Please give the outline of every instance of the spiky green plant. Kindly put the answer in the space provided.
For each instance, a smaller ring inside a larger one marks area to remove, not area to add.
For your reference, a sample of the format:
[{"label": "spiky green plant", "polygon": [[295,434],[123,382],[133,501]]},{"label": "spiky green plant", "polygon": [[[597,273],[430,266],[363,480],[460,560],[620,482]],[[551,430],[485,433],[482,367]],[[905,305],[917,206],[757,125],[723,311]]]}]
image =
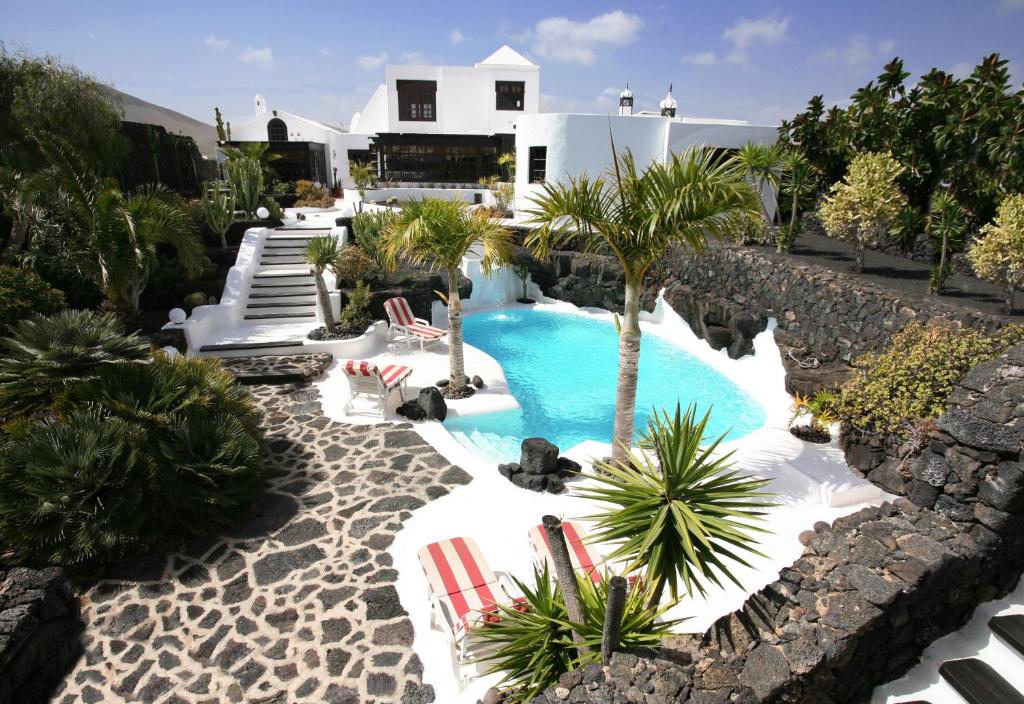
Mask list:
[{"label": "spiky green plant", "polygon": [[692,404],[683,415],[678,404],[673,415],[663,412],[651,414],[642,444],[654,452],[653,459],[645,449],[629,453],[626,461],[595,462],[595,470],[587,475],[592,485],[576,489],[579,496],[608,505],[606,510],[589,518],[596,522],[594,541],[619,545],[608,559],[626,561],[626,572],[642,569],[645,581],[652,585],[651,605],[657,605],[666,586],[674,600],[682,590],[705,594],[705,580],[720,586],[722,576],[740,586],[723,557],[749,567],[740,552],[763,556],[756,548],[755,533],[768,532],[757,524],[767,509],[775,505],[762,490],[770,480],[754,478],[732,469],[731,453],[715,456],[724,435],[703,447],[710,411],[698,421]]},{"label": "spiky green plant", "polygon": [[338,236],[329,235],[313,238],[307,243],[305,251],[305,258],[308,264],[313,267],[317,292],[318,303],[328,332],[333,331],[336,323],[328,289],[323,276],[326,270],[334,266],[342,253],[342,245]]},{"label": "spiky green plant", "polygon": [[235,212],[235,199],[234,194],[230,189],[224,190],[216,186],[212,186],[207,182],[203,183],[203,195],[201,201],[202,212],[205,220],[210,229],[219,236],[222,248],[227,248],[226,234],[234,220]]},{"label": "spiky green plant", "polygon": [[432,198],[408,202],[389,225],[382,240],[382,248],[392,268],[400,257],[416,264],[427,264],[445,270],[448,280],[449,359],[450,372],[448,390],[454,395],[460,394],[466,387],[463,351],[461,302],[458,290],[461,263],[472,247],[479,246],[481,253],[481,267],[486,274],[511,260],[513,245],[511,233],[499,223],[483,212],[470,209],[468,203]]},{"label": "spiky green plant", "polygon": [[766,191],[774,197],[775,192],[781,182],[784,170],[784,155],[778,144],[759,144],[752,142],[747,142],[738,149],[735,157],[741,165],[747,177],[756,190],[759,196],[759,203],[765,227],[770,220],[764,201]]},{"label": "spiky green plant", "polygon": [[817,179],[813,166],[797,151],[787,151],[782,159],[783,167],[780,192],[788,196],[790,200],[790,222],[787,230],[784,235],[780,234],[777,244],[777,249],[781,252],[788,251],[799,234],[798,228],[799,224],[798,213],[806,201],[814,192],[817,186]]},{"label": "spiky green plant", "polygon": [[355,243],[376,262],[379,271],[386,271],[388,267],[387,257],[382,249],[381,240],[385,231],[395,217],[394,211],[388,209],[371,212],[361,212],[354,217],[352,226]]},{"label": "spiky green plant", "polygon": [[103,367],[127,360],[141,360],[148,357],[150,348],[146,341],[134,334],[126,335],[124,325],[111,314],[66,309],[49,316],[38,315],[12,325],[8,336],[0,342],[0,419],[7,420],[44,411],[60,403],[70,387],[95,377]]},{"label": "spiky green plant", "polygon": [[[608,595],[609,573],[598,584],[589,579],[577,579],[585,623],[575,624],[568,618],[561,590],[544,563],[543,569],[535,569],[533,585],[512,578],[525,600],[517,605],[499,605],[498,620],[477,630],[473,636],[487,646],[480,659],[489,664],[488,673],[503,673],[499,687],[507,687],[503,701],[514,704],[528,702],[546,689],[555,685],[561,674],[593,662],[599,662],[604,618]],[[621,626],[619,648],[624,649],[655,647],[679,621],[661,618],[671,604],[652,609],[648,605],[650,593],[639,584],[628,591]],[[571,630],[577,630],[589,650],[581,660]]]},{"label": "spiky green plant", "polygon": [[367,189],[374,187],[377,179],[377,171],[375,165],[357,162],[350,164],[349,173],[356,187],[359,197],[357,204],[359,212],[362,212],[362,202],[365,197]]},{"label": "spiky green plant", "polygon": [[228,183],[237,207],[245,213],[248,218],[254,218],[257,209],[261,203],[264,190],[264,173],[262,165],[255,159],[248,157],[237,157],[228,161],[225,167]]},{"label": "spiky green plant", "polygon": [[947,260],[951,248],[962,246],[963,236],[970,222],[968,213],[947,189],[933,194],[927,220],[927,230],[938,246],[939,260],[934,267],[930,283],[930,293],[939,293],[952,271]]},{"label": "spiky green plant", "polygon": [[532,199],[533,207],[526,211],[527,224],[535,227],[525,242],[540,257],[575,239],[585,250],[607,252],[617,257],[623,266],[625,282],[624,309],[619,330],[619,367],[616,394],[613,457],[623,460],[632,442],[635,420],[635,405],[641,337],[639,322],[640,298],[645,273],[675,244],[693,251],[703,251],[709,237],[727,237],[757,221],[760,208],[756,191],[745,181],[742,166],[734,159],[723,159],[706,149],[690,149],[680,154],[673,154],[668,163],[655,162],[641,170],[629,150],[617,155],[612,144],[612,166],[604,176],[594,179],[585,174],[562,183],[543,183],[541,193]]},{"label": "spiky green plant", "polygon": [[17,428],[0,455],[0,537],[23,559],[41,563],[74,565],[118,559],[148,550],[166,547],[231,527],[263,489],[260,465],[260,436],[255,424],[259,414],[251,399],[215,361],[181,357],[172,359],[159,355],[149,364],[122,362],[104,367],[96,378],[74,387],[75,407],[66,415],[43,418]]}]

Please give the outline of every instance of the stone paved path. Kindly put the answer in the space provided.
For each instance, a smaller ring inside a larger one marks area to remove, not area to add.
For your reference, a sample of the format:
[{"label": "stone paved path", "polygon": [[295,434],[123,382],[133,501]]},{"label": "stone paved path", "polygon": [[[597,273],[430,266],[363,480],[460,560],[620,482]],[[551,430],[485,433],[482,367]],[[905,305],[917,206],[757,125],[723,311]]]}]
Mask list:
[{"label": "stone paved path", "polygon": [[226,702],[383,704],[390,701],[411,704],[435,701],[432,688],[421,683],[421,663],[411,648],[413,632],[393,585],[397,576],[387,549],[409,512],[471,480],[469,474],[447,462],[407,426],[346,426],[323,417],[314,387],[289,385],[252,387],[267,415],[267,462],[271,475],[269,493],[251,518],[229,535],[163,558],[117,568],[83,594],[84,654],[55,696],[53,702],[145,702],[207,704]]}]

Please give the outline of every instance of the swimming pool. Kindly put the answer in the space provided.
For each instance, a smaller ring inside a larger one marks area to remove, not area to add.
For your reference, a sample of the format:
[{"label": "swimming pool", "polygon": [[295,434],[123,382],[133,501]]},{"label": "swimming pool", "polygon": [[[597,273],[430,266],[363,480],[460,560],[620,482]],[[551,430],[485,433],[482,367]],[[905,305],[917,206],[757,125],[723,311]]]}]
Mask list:
[{"label": "swimming pool", "polygon": [[[564,451],[585,440],[610,442],[614,418],[618,355],[617,334],[611,323],[579,315],[532,309],[472,314],[464,318],[464,340],[493,357],[502,365],[511,391],[522,408],[516,410],[450,418],[443,424],[461,443],[499,462],[518,461],[523,438],[543,436]],[[662,338],[646,333],[642,341],[636,411],[636,428],[643,429],[653,408],[673,410],[678,400],[684,408],[694,402],[700,413],[712,408],[708,431],[714,438],[724,433],[733,440],[761,427],[765,421],[765,409],[733,382],[684,350]]]}]

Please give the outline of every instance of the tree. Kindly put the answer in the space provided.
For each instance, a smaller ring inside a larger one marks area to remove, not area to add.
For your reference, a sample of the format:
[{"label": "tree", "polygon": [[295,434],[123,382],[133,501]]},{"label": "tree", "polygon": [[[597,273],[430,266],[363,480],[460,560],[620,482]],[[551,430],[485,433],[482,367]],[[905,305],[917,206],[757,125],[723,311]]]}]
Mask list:
[{"label": "tree", "polygon": [[951,272],[951,268],[947,262],[948,254],[951,246],[959,245],[963,234],[968,224],[968,214],[948,191],[937,191],[932,198],[927,223],[928,230],[932,237],[938,240],[939,260],[932,272],[929,289],[931,294],[939,293]]},{"label": "tree", "polygon": [[705,593],[704,579],[721,586],[720,574],[743,588],[721,558],[727,558],[748,567],[741,551],[764,557],[755,548],[754,533],[767,531],[756,524],[773,504],[762,490],[771,480],[749,477],[731,468],[731,452],[716,457],[716,450],[724,436],[703,447],[710,411],[698,420],[693,405],[683,415],[678,404],[673,415],[664,412],[652,414],[641,446],[654,451],[654,459],[644,450],[629,453],[624,461],[595,462],[595,470],[586,476],[593,482],[576,490],[579,496],[608,505],[604,511],[589,518],[597,523],[593,541],[618,545],[607,560],[625,560],[627,573],[642,568],[644,581],[652,588],[649,607],[657,607],[667,586],[674,601],[679,597],[680,585],[689,593]]},{"label": "tree", "polygon": [[819,214],[827,232],[830,236],[845,240],[854,245],[856,254],[856,272],[863,272],[864,254],[866,246],[877,244],[888,229],[890,223],[898,216],[906,201],[896,182],[903,169],[889,154],[868,152],[859,155],[852,161],[844,181],[833,185],[828,196],[820,208]]},{"label": "tree", "polygon": [[205,251],[191,218],[183,209],[177,196],[162,186],[147,186],[127,194],[123,193],[113,180],[92,175],[71,148],[42,139],[38,144],[50,161],[49,174],[54,201],[59,208],[53,217],[63,224],[65,237],[72,241],[83,257],[80,266],[84,273],[95,282],[105,298],[107,305],[129,321],[138,314],[139,299],[156,260],[158,246],[170,246],[176,251],[179,261],[190,275],[200,272],[205,259]]},{"label": "tree", "polygon": [[219,236],[222,249],[227,247],[226,234],[234,220],[235,212],[235,202],[234,193],[229,189],[223,189],[217,185],[211,186],[208,182],[204,182],[201,204],[203,215],[210,229]]},{"label": "tree", "polygon": [[49,315],[63,309],[65,305],[65,297],[61,291],[52,287],[30,269],[0,266],[0,334],[4,333],[9,326],[37,314]]},{"label": "tree", "polygon": [[981,231],[982,236],[968,251],[967,256],[976,273],[980,276],[1002,287],[1005,293],[1006,307],[1008,313],[1012,314],[1014,310],[1014,290],[1024,285],[1024,194],[1015,194],[1007,197],[1000,205],[994,221],[984,226]]},{"label": "tree", "polygon": [[306,244],[305,257],[308,264],[313,267],[319,307],[328,333],[333,333],[336,323],[328,289],[324,280],[323,275],[327,269],[334,267],[342,252],[342,247],[339,237],[333,235],[314,237]]},{"label": "tree", "polygon": [[816,188],[817,180],[813,167],[798,151],[787,151],[783,159],[783,175],[781,183],[781,192],[787,195],[790,199],[790,222],[785,236],[780,235],[777,248],[781,252],[788,251],[798,235],[798,213],[804,200],[810,196]]},{"label": "tree", "polygon": [[736,158],[743,168],[745,175],[750,181],[759,195],[759,204],[763,218],[763,223],[765,227],[771,222],[764,201],[766,191],[774,197],[776,190],[780,185],[784,167],[783,153],[777,145],[757,144],[753,142],[747,142],[737,151]]},{"label": "tree", "polygon": [[718,157],[708,149],[692,149],[673,155],[667,163],[654,162],[641,171],[629,150],[616,155],[612,144],[613,164],[606,174],[593,180],[586,174],[568,179],[567,183],[545,183],[527,211],[528,223],[535,227],[525,242],[538,256],[545,257],[550,250],[577,239],[587,251],[609,251],[621,261],[625,276],[625,307],[619,331],[619,363],[612,456],[619,461],[626,458],[633,436],[641,331],[639,326],[640,294],[645,272],[674,245],[682,245],[697,253],[703,250],[709,237],[721,237],[750,226],[762,213],[755,190],[744,180],[743,168],[735,159]]},{"label": "tree", "polygon": [[447,394],[453,398],[460,398],[466,394],[466,381],[464,368],[461,303],[458,288],[462,260],[474,246],[478,246],[482,255],[481,266],[486,273],[511,260],[513,249],[512,234],[484,212],[471,210],[468,203],[432,198],[407,202],[399,214],[387,226],[381,244],[390,266],[394,266],[400,257],[414,264],[427,264],[442,269],[447,273],[448,283],[447,301],[449,330],[449,362],[450,370]]},{"label": "tree", "polygon": [[365,197],[367,189],[374,187],[376,180],[376,171],[371,165],[358,162],[350,163],[350,177],[354,182],[359,195],[358,210],[362,213],[362,202]]}]

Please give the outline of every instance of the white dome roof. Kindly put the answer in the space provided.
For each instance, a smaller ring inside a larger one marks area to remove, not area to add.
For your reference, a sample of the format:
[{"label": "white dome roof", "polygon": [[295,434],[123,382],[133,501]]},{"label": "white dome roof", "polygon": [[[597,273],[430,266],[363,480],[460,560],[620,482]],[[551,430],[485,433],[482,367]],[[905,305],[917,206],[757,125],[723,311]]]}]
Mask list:
[{"label": "white dome roof", "polygon": [[660,102],[659,107],[662,109],[675,109],[678,107],[678,103],[672,94],[672,87],[670,84],[669,90],[667,94],[664,99]]},{"label": "white dome roof", "polygon": [[627,82],[625,89],[620,93],[620,98],[632,98],[633,94],[629,87]]}]

